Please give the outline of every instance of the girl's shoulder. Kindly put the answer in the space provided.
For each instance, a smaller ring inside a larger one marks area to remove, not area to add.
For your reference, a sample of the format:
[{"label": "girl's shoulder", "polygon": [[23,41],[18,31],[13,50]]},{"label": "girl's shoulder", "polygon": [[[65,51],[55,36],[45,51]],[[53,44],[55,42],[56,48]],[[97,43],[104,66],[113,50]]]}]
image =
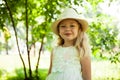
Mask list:
[{"label": "girl's shoulder", "polygon": [[52,50],[53,52],[53,53],[59,50],[61,46],[54,46]]}]

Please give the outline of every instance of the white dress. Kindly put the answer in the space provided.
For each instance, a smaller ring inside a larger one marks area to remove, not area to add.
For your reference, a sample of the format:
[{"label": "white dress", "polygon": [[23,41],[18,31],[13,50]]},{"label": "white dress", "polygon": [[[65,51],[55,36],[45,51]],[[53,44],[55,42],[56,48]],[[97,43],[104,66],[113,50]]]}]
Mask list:
[{"label": "white dress", "polygon": [[53,54],[52,67],[51,73],[47,76],[46,80],[83,80],[82,78],[81,67],[80,60],[77,49],[74,47],[73,46],[67,47],[57,46],[59,47],[55,47],[53,51]]}]

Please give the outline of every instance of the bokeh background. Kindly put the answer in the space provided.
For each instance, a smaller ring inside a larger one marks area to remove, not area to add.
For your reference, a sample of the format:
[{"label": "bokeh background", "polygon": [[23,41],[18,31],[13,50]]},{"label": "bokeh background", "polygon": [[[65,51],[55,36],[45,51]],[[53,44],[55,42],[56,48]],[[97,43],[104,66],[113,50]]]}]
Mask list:
[{"label": "bokeh background", "polygon": [[89,36],[91,48],[92,70],[92,80],[120,80],[120,15],[119,17],[120,11],[120,0],[0,0],[0,80],[45,80],[49,66],[49,61],[51,49],[56,45],[57,36],[51,32],[51,30],[50,26],[52,22],[56,20],[56,19],[63,10],[67,7],[71,7],[75,9],[80,15],[84,16],[89,23],[89,28],[87,32],[88,36]]}]

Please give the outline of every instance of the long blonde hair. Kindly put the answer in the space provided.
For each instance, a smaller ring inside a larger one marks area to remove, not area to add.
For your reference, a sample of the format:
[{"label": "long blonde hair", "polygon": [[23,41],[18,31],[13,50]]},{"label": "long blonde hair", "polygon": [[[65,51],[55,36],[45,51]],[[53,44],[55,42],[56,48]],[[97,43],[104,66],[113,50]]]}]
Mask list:
[{"label": "long blonde hair", "polygon": [[[81,59],[83,56],[90,55],[90,52],[91,50],[90,50],[89,40],[88,40],[88,37],[86,33],[82,31],[82,28],[81,25],[80,26],[79,30],[78,30],[78,34],[77,37],[73,45],[77,48],[79,54]],[[64,44],[64,39],[62,39],[62,37],[59,35],[59,37],[58,37],[58,46],[63,45]],[[80,23],[79,23],[80,24]]]},{"label": "long blonde hair", "polygon": [[90,55],[90,47],[88,37],[86,33],[82,31],[78,31],[78,35],[74,46],[78,49],[80,56],[81,57],[88,55]]}]

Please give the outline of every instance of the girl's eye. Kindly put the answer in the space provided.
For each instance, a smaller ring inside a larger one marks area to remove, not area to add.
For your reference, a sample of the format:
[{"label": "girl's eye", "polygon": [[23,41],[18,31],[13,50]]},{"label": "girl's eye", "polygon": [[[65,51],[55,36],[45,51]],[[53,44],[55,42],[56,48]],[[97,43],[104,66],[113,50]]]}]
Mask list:
[{"label": "girl's eye", "polygon": [[76,27],[74,25],[70,25],[70,27]]}]

